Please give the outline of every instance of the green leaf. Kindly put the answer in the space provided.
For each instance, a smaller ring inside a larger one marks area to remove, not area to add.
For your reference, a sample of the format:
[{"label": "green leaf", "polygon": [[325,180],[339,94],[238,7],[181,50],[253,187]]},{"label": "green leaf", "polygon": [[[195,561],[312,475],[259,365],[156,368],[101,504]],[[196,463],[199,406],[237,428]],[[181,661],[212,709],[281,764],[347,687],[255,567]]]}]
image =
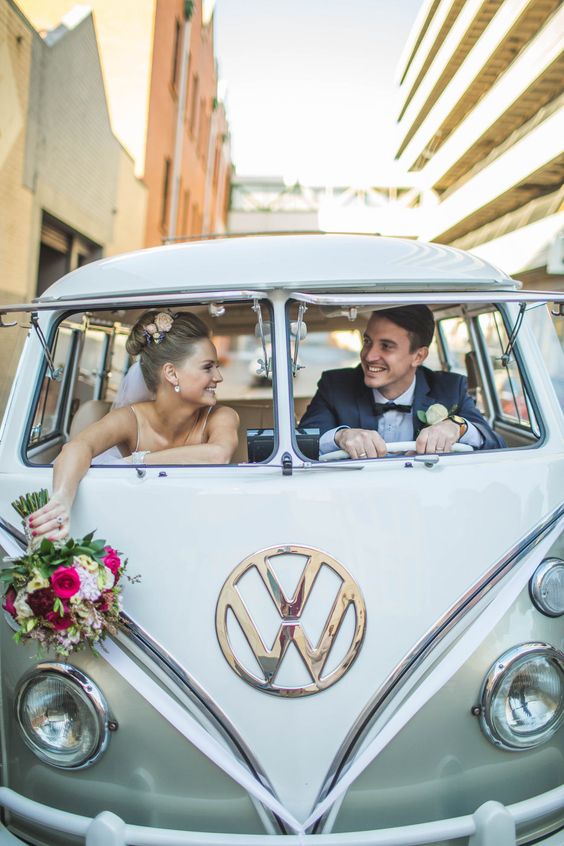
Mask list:
[{"label": "green leaf", "polygon": [[426,424],[427,422],[426,412],[421,410],[417,411],[417,417],[422,423]]},{"label": "green leaf", "polygon": [[54,602],[53,609],[56,613],[57,611],[62,618],[64,615],[64,606],[60,598],[56,597]]},{"label": "green leaf", "polygon": [[2,571],[0,574],[0,582],[6,582],[8,583],[12,582],[14,577],[15,573],[12,569],[11,571]]},{"label": "green leaf", "polygon": [[94,531],[93,531],[84,536],[84,537],[82,540],[83,542],[90,543],[92,540],[94,536]]}]

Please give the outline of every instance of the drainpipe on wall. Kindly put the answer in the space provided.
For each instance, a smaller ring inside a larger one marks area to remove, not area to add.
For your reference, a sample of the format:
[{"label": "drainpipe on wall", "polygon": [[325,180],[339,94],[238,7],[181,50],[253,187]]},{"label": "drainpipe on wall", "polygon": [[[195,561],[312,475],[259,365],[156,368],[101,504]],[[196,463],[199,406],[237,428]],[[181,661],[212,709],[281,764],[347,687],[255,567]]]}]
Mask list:
[{"label": "drainpipe on wall", "polygon": [[182,38],[182,54],[177,109],[174,153],[173,157],[171,202],[168,231],[168,239],[173,239],[176,235],[176,228],[179,200],[182,165],[182,157],[185,113],[186,107],[186,90],[190,50],[191,20],[193,9],[193,0],[185,0],[184,7],[184,20]]}]

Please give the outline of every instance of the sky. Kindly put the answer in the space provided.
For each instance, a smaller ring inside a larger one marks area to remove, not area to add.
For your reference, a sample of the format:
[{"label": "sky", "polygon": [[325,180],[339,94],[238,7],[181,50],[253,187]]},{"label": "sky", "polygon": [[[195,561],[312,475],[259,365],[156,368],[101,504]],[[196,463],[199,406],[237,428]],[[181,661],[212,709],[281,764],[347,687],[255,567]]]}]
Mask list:
[{"label": "sky", "polygon": [[393,180],[398,88],[396,80],[399,58],[423,0],[215,0],[215,49],[230,122],[233,159],[238,175],[268,175],[312,185],[345,185],[364,187]]}]

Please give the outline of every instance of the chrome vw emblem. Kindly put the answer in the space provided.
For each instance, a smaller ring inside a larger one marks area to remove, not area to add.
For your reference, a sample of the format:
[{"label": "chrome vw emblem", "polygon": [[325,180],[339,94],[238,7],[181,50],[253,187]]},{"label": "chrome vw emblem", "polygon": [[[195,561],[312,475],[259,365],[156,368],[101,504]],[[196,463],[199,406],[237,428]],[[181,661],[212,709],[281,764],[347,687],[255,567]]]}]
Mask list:
[{"label": "chrome vw emblem", "polygon": [[[359,588],[346,569],[331,556],[309,547],[290,546],[268,548],[249,556],[234,569],[224,584],[219,597],[216,612],[216,631],[223,654],[234,671],[248,683],[268,693],[280,696],[295,697],[313,694],[329,687],[341,678],[355,660],[363,640],[366,620],[365,604]],[[293,556],[305,563],[292,596],[287,596],[275,571]],[[277,676],[284,672],[284,661],[292,644],[303,662],[297,675],[305,675],[310,679],[295,685],[289,684],[287,670],[284,683],[278,683]],[[272,645],[265,644],[266,632],[260,633],[257,617],[263,621],[269,613],[273,614],[276,632]],[[319,633],[315,643],[310,642],[303,619],[306,613],[316,619]],[[248,650],[240,639],[232,636],[241,631],[252,656],[251,662],[254,669],[258,668],[263,676],[258,675],[249,668]],[[321,587],[319,578],[326,567],[329,573],[329,590]],[[242,591],[242,580],[255,575],[250,589]],[[349,621],[343,628],[344,644],[338,636],[346,617]],[[334,645],[338,653],[336,661],[331,658]]]}]

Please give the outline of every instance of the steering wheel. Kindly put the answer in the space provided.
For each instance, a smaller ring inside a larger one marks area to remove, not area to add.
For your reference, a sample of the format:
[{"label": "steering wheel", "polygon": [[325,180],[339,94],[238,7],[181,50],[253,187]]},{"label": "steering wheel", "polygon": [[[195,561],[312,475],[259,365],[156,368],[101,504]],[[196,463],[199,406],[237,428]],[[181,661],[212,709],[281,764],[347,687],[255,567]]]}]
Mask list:
[{"label": "steering wheel", "polygon": [[[415,451],[415,441],[405,441],[403,442],[394,442],[386,444],[388,454],[396,454],[411,451]],[[336,450],[320,456],[319,461],[323,462],[350,459],[349,454],[343,450]],[[451,452],[465,453],[466,452],[473,452],[472,446],[462,443],[456,443],[451,447]],[[367,460],[366,458],[355,460]]]}]

